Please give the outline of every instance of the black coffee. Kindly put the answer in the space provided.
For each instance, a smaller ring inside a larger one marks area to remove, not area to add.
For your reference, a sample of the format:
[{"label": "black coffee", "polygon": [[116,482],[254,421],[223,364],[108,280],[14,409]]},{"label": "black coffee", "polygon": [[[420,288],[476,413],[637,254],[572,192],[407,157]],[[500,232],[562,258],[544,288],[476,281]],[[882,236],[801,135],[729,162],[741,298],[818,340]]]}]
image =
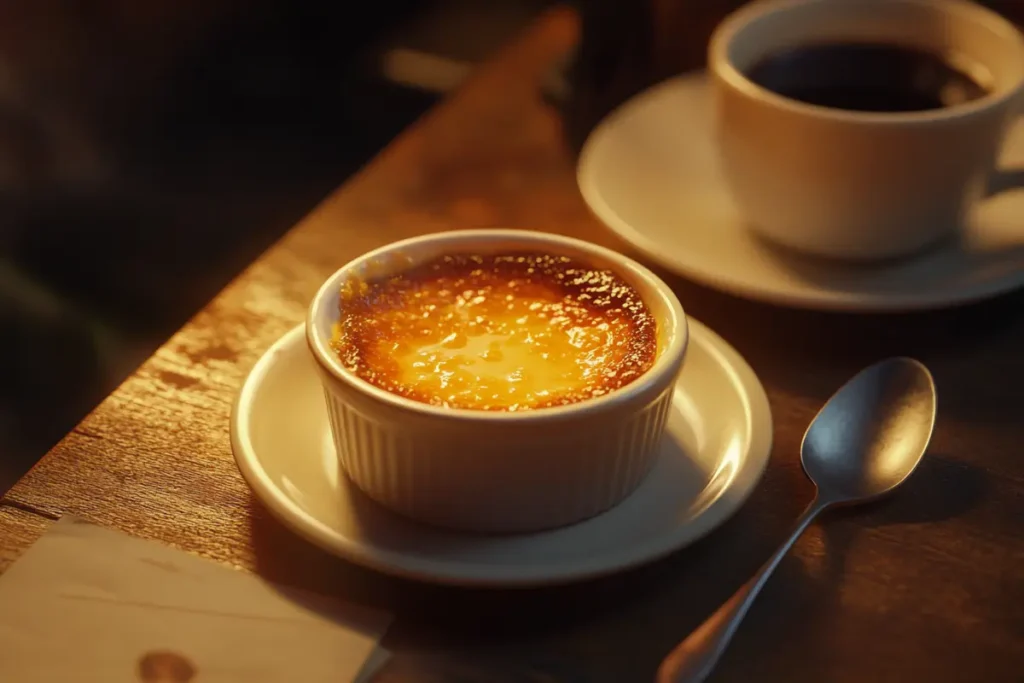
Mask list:
[{"label": "black coffee", "polygon": [[871,112],[908,112],[938,109],[968,102],[984,96],[987,92],[986,88],[936,54],[915,48],[886,44],[854,43],[826,43],[792,48],[767,57],[755,65],[747,74],[752,81],[765,88],[792,99],[824,107]]}]

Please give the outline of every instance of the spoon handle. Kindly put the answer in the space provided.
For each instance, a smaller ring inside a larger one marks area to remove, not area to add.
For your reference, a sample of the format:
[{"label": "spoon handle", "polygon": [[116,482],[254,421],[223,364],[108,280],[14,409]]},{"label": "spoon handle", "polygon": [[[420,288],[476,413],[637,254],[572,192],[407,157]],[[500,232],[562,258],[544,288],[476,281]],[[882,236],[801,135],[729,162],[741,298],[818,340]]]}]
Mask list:
[{"label": "spoon handle", "polygon": [[828,504],[816,497],[799,518],[791,535],[753,577],[749,580],[668,655],[662,663],[657,674],[657,683],[700,683],[705,680],[719,660],[756,597],[781,560],[808,526]]}]

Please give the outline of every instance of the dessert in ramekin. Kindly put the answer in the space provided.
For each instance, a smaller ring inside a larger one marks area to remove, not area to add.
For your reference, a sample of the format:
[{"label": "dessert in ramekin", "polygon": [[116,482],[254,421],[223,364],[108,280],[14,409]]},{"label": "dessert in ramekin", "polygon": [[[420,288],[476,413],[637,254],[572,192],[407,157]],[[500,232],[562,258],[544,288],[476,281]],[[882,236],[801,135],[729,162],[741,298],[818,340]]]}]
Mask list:
[{"label": "dessert in ramekin", "polygon": [[368,496],[389,509],[424,523],[477,532],[529,532],[575,523],[609,509],[629,495],[645,477],[656,457],[687,343],[687,326],[682,307],[667,285],[643,266],[610,250],[578,240],[550,234],[516,230],[472,230],[434,234],[394,243],[355,259],[330,277],[315,296],[307,319],[307,339],[322,378],[334,441],[344,472]]}]

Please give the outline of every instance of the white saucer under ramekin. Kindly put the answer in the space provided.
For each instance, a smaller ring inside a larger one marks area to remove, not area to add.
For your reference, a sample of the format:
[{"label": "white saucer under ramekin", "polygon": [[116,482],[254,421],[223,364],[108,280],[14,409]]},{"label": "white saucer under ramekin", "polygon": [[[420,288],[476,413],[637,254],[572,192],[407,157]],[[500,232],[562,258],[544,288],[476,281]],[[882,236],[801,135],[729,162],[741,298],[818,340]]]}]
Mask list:
[{"label": "white saucer under ramekin", "polygon": [[[651,469],[671,403],[672,390],[687,351],[688,332],[684,310],[671,288],[646,267],[607,248],[561,235],[517,229],[479,229],[426,234],[386,245],[346,264],[327,280],[314,297],[306,320],[307,342],[319,369],[339,457],[350,479],[375,501],[412,519],[461,531],[516,533],[538,531],[575,523],[605,511],[634,491]],[[492,255],[528,253],[571,258],[590,267],[613,272],[642,298],[655,324],[657,347],[652,365],[632,381],[602,395],[566,405],[519,411],[488,411],[437,406],[406,398],[368,383],[342,363],[332,345],[343,301],[341,291],[353,282],[377,281],[451,254]]]},{"label": "white saucer under ramekin", "polygon": [[330,431],[321,383],[301,325],[284,336],[259,360],[244,383],[231,416],[231,440],[238,467],[257,497],[286,525],[307,540],[346,560],[386,573],[428,582],[472,586],[531,586],[564,583],[611,574],[650,562],[692,543],[725,521],[749,496],[765,470],[772,444],[772,419],[766,395],[754,372],[734,349],[702,324],[691,319],[688,356],[675,388],[667,427],[654,468],[632,495],[611,510],[583,522],[550,531],[520,535],[479,535],[458,533],[415,523],[374,503],[352,485],[339,466]]},{"label": "white saucer under ramekin", "polygon": [[[580,155],[577,171],[580,192],[595,215],[610,229],[656,263],[684,277],[734,295],[789,306],[827,310],[858,311],[899,311],[939,308],[986,298],[1024,286],[1024,190],[1007,191],[980,202],[959,241],[950,241],[914,257],[868,265],[846,264],[794,255],[766,243],[748,230],[726,187],[714,142],[710,89],[703,71],[670,79],[635,96],[603,120],[591,133]],[[1000,164],[1003,168],[1024,169],[1024,123],[1021,119],[1009,133]]]}]

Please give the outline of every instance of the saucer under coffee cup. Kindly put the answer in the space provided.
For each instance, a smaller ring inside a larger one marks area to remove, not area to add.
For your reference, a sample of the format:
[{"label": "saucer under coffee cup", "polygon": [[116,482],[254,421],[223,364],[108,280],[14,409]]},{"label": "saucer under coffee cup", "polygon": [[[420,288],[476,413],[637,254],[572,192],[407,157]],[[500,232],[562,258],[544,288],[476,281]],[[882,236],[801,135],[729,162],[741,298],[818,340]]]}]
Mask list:
[{"label": "saucer under coffee cup", "polygon": [[974,204],[1002,185],[996,164],[1005,135],[1024,104],[1024,36],[1008,21],[981,6],[959,0],[770,0],[754,3],[731,15],[716,29],[708,49],[715,104],[715,127],[722,171],[735,202],[755,233],[778,244],[815,256],[863,260],[909,255],[955,233]]}]

